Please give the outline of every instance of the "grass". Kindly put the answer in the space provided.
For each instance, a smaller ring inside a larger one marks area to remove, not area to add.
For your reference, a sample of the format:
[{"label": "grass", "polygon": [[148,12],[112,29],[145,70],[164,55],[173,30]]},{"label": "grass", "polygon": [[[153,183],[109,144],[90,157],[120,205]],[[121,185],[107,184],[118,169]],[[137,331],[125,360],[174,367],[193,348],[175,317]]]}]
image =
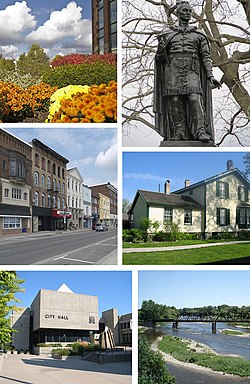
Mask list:
[{"label": "grass", "polygon": [[238,357],[233,357],[218,355],[211,353],[207,352],[201,353],[196,352],[195,348],[191,350],[188,347],[188,341],[184,341],[176,337],[170,336],[164,336],[162,340],[159,343],[159,349],[164,352],[169,354],[178,360],[184,362],[193,363],[209,368],[213,370],[244,377],[250,376],[250,361],[246,359]]},{"label": "grass", "polygon": [[183,265],[206,264],[220,263],[225,264],[250,264],[250,243],[241,244],[216,246],[214,247],[194,249],[170,251],[163,251],[127,253],[123,255],[123,264],[128,265]]},{"label": "grass", "polygon": [[155,248],[162,247],[169,247],[178,246],[206,244],[217,243],[223,242],[242,241],[246,240],[247,239],[242,239],[237,238],[233,239],[218,239],[198,240],[179,240],[175,242],[169,242],[171,241],[165,242],[161,242],[141,243],[131,243],[123,242],[123,248],[150,248],[157,247]]},{"label": "grass", "polygon": [[225,334],[232,335],[244,335],[244,332],[237,331],[231,330],[222,330],[221,332]]}]

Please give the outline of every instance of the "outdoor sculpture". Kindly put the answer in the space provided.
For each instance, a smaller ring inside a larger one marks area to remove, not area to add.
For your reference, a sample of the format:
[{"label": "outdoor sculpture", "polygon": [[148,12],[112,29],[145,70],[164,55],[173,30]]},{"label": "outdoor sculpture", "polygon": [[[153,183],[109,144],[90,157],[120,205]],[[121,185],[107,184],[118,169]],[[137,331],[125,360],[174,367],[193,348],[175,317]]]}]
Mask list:
[{"label": "outdoor sculpture", "polygon": [[212,96],[211,92],[212,88],[220,88],[220,83],[213,77],[209,43],[205,34],[194,26],[190,26],[189,22],[191,18],[192,9],[190,5],[187,1],[182,1],[172,8],[172,12],[176,9],[179,25],[168,28],[162,34],[158,36],[159,44],[155,59],[155,74],[154,101],[155,123],[157,132],[164,137],[164,140],[177,142],[185,140],[195,140],[203,142],[214,141],[212,109]]}]

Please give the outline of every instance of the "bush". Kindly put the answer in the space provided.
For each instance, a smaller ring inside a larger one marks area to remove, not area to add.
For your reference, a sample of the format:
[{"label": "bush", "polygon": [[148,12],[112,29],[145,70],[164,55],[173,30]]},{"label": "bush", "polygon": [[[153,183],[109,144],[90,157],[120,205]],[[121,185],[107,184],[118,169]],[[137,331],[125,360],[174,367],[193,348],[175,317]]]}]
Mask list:
[{"label": "bush", "polygon": [[1,80],[5,82],[9,82],[14,84],[22,88],[27,88],[33,85],[37,85],[37,84],[41,83],[41,77],[35,77],[29,74],[22,74],[22,75],[18,72],[14,71],[10,71],[5,69],[0,69],[0,80]]},{"label": "bush", "polygon": [[153,241],[157,241],[162,242],[167,241],[167,234],[165,232],[161,231],[158,232],[154,234],[153,235]]},{"label": "bush", "polygon": [[43,81],[52,86],[57,86],[58,88],[62,88],[69,85],[86,85],[90,86],[94,84],[99,85],[103,83],[107,84],[111,81],[116,79],[117,73],[116,66],[100,62],[98,62],[91,64],[67,65],[59,66],[50,70],[43,75]]},{"label": "bush", "polygon": [[62,347],[62,344],[58,343],[50,344],[43,343],[39,343],[35,346],[40,347]]},{"label": "bush", "polygon": [[70,354],[70,349],[66,349],[66,348],[64,349],[54,349],[51,351],[52,355],[67,356],[71,355]]},{"label": "bush", "polygon": [[101,62],[112,65],[116,65],[117,61],[117,58],[115,54],[109,53],[107,54],[93,54],[89,55],[79,54],[73,54],[64,56],[60,56],[60,55],[56,56],[51,63],[52,68],[54,68],[58,66],[69,65],[77,65],[85,63],[86,64],[91,64],[97,62]]},{"label": "bush", "polygon": [[143,237],[141,231],[136,228],[130,228],[132,229],[127,229],[123,230],[123,241],[128,242],[132,242],[136,243],[137,242],[141,242],[143,241]]}]

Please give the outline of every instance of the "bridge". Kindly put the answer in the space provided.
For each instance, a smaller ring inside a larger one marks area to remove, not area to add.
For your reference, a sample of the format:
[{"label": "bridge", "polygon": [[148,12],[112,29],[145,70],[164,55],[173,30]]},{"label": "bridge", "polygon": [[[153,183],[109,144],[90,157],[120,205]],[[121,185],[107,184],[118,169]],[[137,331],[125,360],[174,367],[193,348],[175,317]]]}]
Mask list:
[{"label": "bridge", "polygon": [[249,323],[250,327],[250,317],[248,317],[226,314],[228,315],[219,314],[213,315],[191,314],[181,314],[175,318],[168,318],[154,319],[146,321],[138,322],[142,325],[146,325],[151,327],[155,327],[157,323],[167,323],[172,322],[172,329],[179,329],[179,323],[183,322],[187,322],[212,323],[212,333],[216,333],[216,326],[217,322],[228,323]]}]

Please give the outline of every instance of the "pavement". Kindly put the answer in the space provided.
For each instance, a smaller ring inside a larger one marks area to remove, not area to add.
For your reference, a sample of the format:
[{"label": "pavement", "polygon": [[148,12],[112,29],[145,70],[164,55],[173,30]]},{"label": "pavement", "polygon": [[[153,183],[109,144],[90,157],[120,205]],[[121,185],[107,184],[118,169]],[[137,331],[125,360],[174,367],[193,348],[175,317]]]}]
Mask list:
[{"label": "pavement", "polygon": [[131,362],[119,362],[102,364],[81,360],[60,360],[31,355],[20,354],[22,355],[5,355],[0,373],[0,384],[7,384],[86,384],[132,384],[131,367]]},{"label": "pavement", "polygon": [[131,248],[127,248],[123,249],[123,253],[134,253],[138,252],[142,253],[147,252],[157,252],[168,251],[183,250],[200,248],[215,247],[217,246],[228,245],[250,243],[250,241],[234,241],[232,242],[225,242],[213,243],[203,244],[191,245],[179,246],[159,247],[151,247]]}]

